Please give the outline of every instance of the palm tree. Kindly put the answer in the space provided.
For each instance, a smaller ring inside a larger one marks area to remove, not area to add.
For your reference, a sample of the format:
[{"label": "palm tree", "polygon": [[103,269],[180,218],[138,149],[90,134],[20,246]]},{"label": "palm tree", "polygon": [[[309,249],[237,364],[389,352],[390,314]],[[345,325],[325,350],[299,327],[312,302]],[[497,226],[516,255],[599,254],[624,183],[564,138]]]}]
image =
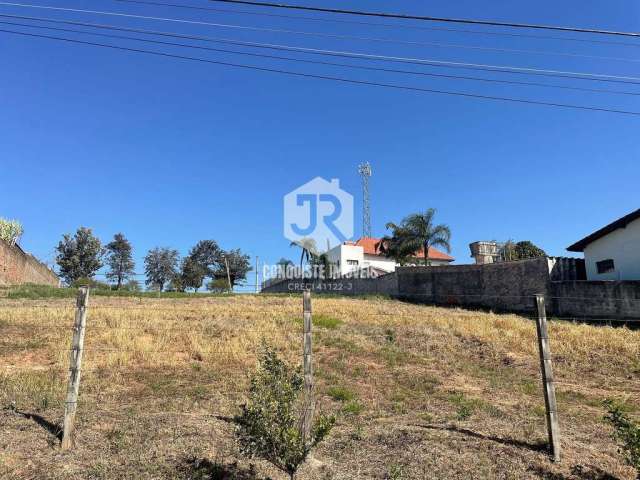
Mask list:
[{"label": "palm tree", "polygon": [[317,248],[315,240],[311,238],[303,238],[299,240],[291,242],[290,245],[291,247],[296,246],[301,248],[300,267],[302,271],[303,264],[306,258],[307,263],[311,262],[312,258],[317,255]]},{"label": "palm tree", "polygon": [[415,250],[412,249],[405,244],[405,239],[408,234],[403,227],[397,225],[389,221],[385,228],[393,230],[391,235],[384,236],[376,246],[377,249],[384,255],[395,260],[397,264],[402,265],[408,263],[411,257],[415,254]]},{"label": "palm tree", "polygon": [[399,226],[390,221],[385,227],[392,230],[392,235],[384,238],[381,242],[381,250],[402,263],[409,257],[416,256],[420,250],[424,249],[425,265],[430,265],[429,256],[429,247],[443,247],[447,252],[451,251],[450,241],[451,237],[450,228],[445,224],[434,225],[435,209],[430,208],[424,212],[412,214],[404,218]]}]

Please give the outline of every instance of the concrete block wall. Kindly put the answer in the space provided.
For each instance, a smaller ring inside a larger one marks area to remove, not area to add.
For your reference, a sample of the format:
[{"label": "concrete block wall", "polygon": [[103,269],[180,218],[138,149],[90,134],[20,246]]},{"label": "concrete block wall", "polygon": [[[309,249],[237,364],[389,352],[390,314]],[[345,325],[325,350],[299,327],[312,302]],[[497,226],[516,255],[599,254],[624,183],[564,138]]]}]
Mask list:
[{"label": "concrete block wall", "polygon": [[46,265],[40,262],[33,256],[25,252],[18,246],[12,246],[0,239],[0,285],[17,285],[29,283],[57,286],[60,284],[59,279]]},{"label": "concrete block wall", "polygon": [[551,282],[548,294],[547,306],[552,314],[559,317],[570,317],[590,319],[640,320],[640,281],[562,281],[564,282]]},{"label": "concrete block wall", "polygon": [[398,297],[398,288],[397,277],[395,273],[391,273],[377,278],[370,278],[366,279],[356,278],[355,279],[347,278],[328,280],[294,279],[287,279],[279,281],[271,281],[266,283],[262,290],[263,293],[289,293],[300,292],[308,287],[315,293],[337,294],[350,296],[371,295],[382,295]]},{"label": "concrete block wall", "polygon": [[399,296],[404,299],[428,303],[477,307],[522,312],[534,311],[533,296],[538,293],[546,293],[553,261],[547,257],[527,260],[479,265],[454,265],[443,267],[401,267],[397,268]]},{"label": "concrete block wall", "polygon": [[584,260],[542,257],[534,259],[482,265],[462,265],[419,267],[397,267],[396,272],[374,279],[343,279],[327,281],[287,280],[271,283],[262,292],[292,293],[310,287],[317,293],[352,295],[381,294],[421,303],[489,309],[533,315],[537,313],[534,296],[540,293],[545,294],[548,315],[564,318],[591,319],[640,320],[640,281],[584,281]]}]

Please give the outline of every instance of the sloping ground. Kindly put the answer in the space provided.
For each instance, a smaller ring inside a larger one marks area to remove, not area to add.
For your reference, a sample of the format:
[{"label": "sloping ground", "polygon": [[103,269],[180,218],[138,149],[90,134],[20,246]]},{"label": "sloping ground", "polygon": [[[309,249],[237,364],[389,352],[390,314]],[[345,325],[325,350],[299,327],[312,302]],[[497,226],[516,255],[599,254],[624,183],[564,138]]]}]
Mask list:
[{"label": "sloping ground", "polygon": [[[317,389],[322,411],[338,413],[338,425],[301,470],[299,479],[545,478],[550,479],[633,479],[634,472],[622,462],[607,425],[602,422],[602,399],[623,398],[634,415],[640,407],[640,331],[554,322],[550,327],[563,439],[563,461],[554,465],[545,449],[546,432],[534,322],[520,317],[411,305],[389,300],[314,298],[314,341]],[[269,342],[290,362],[301,362],[301,299],[297,297],[241,297],[162,299],[91,298],[78,419],[78,446],[73,452],[61,452],[55,434],[61,418],[73,311],[73,299],[19,301],[2,298],[0,305],[0,456],[0,477],[11,479],[280,479],[285,477],[262,461],[245,459],[236,451],[231,417],[242,403],[262,340]]]}]

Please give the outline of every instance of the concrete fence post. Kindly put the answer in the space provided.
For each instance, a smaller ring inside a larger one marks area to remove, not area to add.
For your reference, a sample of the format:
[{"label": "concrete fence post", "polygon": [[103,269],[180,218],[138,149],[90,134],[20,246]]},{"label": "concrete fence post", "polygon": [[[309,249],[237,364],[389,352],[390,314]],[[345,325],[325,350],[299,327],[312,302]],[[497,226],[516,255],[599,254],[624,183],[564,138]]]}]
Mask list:
[{"label": "concrete fence post", "polygon": [[70,353],[69,379],[65,404],[61,449],[67,450],[73,447],[75,443],[74,435],[75,425],[75,420],[80,383],[86,321],[89,292],[89,287],[81,287],[78,292],[72,342]]},{"label": "concrete fence post", "polygon": [[304,409],[301,424],[301,431],[305,444],[308,444],[310,440],[315,408],[314,391],[313,368],[312,337],[312,318],[311,291],[307,289],[303,291],[303,360],[304,382]]},{"label": "concrete fence post", "polygon": [[546,413],[548,436],[550,448],[553,454],[553,458],[556,462],[560,461],[560,434],[552,364],[548,332],[545,301],[545,294],[536,294],[535,299],[538,313],[536,325],[542,378]]}]

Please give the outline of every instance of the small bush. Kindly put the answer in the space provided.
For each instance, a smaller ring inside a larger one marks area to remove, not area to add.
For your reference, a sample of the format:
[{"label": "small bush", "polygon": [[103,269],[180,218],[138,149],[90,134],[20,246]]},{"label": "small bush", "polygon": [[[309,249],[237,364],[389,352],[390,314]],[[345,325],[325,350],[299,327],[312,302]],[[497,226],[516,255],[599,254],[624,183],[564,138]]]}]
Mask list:
[{"label": "small bush", "polygon": [[640,426],[631,420],[626,411],[624,404],[613,400],[605,400],[604,405],[608,413],[604,418],[614,427],[613,438],[620,444],[620,450],[628,464],[636,469],[638,479],[640,479]]},{"label": "small bush", "polygon": [[314,423],[309,441],[306,442],[300,429],[302,412],[300,395],[303,387],[303,379],[299,368],[294,369],[278,358],[275,352],[269,347],[265,347],[260,359],[258,369],[252,378],[248,403],[242,406],[242,413],[235,417],[237,427],[236,432],[241,452],[251,457],[260,457],[268,461],[293,479],[298,468],[304,462],[312,447],[325,438],[335,423],[335,418],[331,416],[317,415]]}]

